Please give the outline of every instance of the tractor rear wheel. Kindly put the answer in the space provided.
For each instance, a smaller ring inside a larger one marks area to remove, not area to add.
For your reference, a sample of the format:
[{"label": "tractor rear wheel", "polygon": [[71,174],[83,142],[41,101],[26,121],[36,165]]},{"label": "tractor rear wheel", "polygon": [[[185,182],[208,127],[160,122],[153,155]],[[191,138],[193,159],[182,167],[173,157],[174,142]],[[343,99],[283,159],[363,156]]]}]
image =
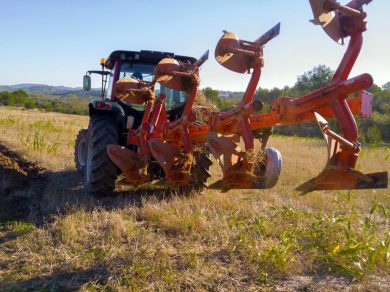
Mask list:
[{"label": "tractor rear wheel", "polygon": [[107,154],[107,146],[110,144],[119,144],[119,135],[117,125],[115,121],[111,116],[102,116],[95,116],[91,118],[88,133],[88,144],[86,164],[84,168],[84,185],[88,192],[95,195],[107,195],[113,192],[115,188],[115,182],[120,170],[111,161]]},{"label": "tractor rear wheel", "polygon": [[86,164],[87,159],[88,139],[88,129],[81,129],[78,134],[76,140],[75,145],[74,156],[76,168],[79,173],[83,174],[84,172],[84,168]]}]

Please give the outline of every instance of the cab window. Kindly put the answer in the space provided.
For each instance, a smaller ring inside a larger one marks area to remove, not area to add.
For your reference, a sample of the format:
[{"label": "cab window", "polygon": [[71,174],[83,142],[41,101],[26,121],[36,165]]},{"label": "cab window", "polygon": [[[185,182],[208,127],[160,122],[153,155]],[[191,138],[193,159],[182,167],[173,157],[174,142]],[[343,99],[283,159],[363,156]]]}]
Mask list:
[{"label": "cab window", "polygon": [[[144,81],[151,82],[154,77],[153,73],[154,71],[155,65],[146,64],[142,64],[122,63],[120,66],[119,79],[127,77],[128,78],[136,78]],[[167,111],[184,105],[187,100],[188,94],[184,91],[179,91],[170,89],[156,82],[155,87],[155,95],[157,96],[161,93],[166,95],[165,106]],[[139,111],[143,111],[145,107],[144,105],[128,104],[130,106]]]}]

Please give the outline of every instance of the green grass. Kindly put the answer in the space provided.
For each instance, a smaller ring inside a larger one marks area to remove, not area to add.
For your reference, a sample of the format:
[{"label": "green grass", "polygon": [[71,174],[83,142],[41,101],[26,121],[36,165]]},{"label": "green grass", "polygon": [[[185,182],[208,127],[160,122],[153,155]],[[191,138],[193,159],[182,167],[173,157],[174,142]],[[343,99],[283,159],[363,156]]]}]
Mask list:
[{"label": "green grass", "polygon": [[[100,291],[179,290],[284,290],[318,290],[351,289],[373,291],[390,289],[390,196],[388,190],[373,190],[332,192],[318,191],[301,197],[293,188],[320,172],[325,159],[325,148],[320,140],[279,137],[272,138],[270,144],[282,151],[284,166],[280,181],[274,189],[261,191],[245,190],[232,190],[226,193],[210,190],[187,196],[173,195],[163,197],[146,190],[142,194],[120,193],[116,197],[98,200],[84,194],[77,181],[62,174],[63,168],[73,172],[71,143],[79,127],[84,127],[86,120],[82,117],[61,115],[51,116],[50,122],[45,122],[46,117],[40,113],[25,119],[25,111],[14,110],[11,117],[0,118],[0,131],[13,131],[17,133],[27,133],[25,126],[12,121],[24,120],[24,124],[34,125],[27,131],[32,135],[39,129],[43,135],[43,145],[51,145],[60,140],[60,155],[50,152],[46,146],[36,150],[18,141],[4,141],[24,153],[26,157],[35,157],[41,165],[60,175],[42,191],[42,207],[47,220],[43,226],[35,226],[26,222],[8,222],[0,224],[0,290],[19,291],[25,289],[45,291],[68,290]],[[364,149],[357,166],[366,172],[390,170],[389,147]],[[214,162],[211,182],[218,179],[220,171]]]}]

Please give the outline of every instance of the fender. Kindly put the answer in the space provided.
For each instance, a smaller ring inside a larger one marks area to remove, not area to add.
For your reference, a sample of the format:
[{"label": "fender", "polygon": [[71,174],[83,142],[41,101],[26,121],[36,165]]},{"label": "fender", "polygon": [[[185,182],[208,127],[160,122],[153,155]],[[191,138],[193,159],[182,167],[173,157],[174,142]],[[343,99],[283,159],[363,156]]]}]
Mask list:
[{"label": "fender", "polygon": [[92,117],[96,115],[109,115],[115,118],[118,123],[122,126],[124,125],[125,121],[125,113],[123,109],[118,103],[114,101],[104,100],[94,100],[89,103],[89,116]]}]

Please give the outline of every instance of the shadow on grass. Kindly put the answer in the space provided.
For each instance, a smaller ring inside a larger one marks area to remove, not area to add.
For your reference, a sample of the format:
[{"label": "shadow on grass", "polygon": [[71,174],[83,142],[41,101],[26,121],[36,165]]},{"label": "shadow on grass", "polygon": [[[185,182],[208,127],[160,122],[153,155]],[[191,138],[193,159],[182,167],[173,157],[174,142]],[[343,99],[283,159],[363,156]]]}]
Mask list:
[{"label": "shadow on grass", "polygon": [[87,193],[84,189],[81,175],[75,171],[67,171],[65,172],[56,172],[50,173],[41,202],[41,208],[42,216],[47,219],[50,215],[62,213],[75,208],[80,208],[87,210],[103,209],[108,211],[128,207],[142,207],[144,201],[151,198],[158,200],[163,200],[172,198],[175,194],[175,192],[167,190],[140,189],[134,190],[129,189],[117,191],[111,194],[98,196],[94,196]]},{"label": "shadow on grass", "polygon": [[84,190],[82,175],[75,170],[52,171],[43,169],[31,162],[26,160],[18,153],[10,150],[0,144],[0,246],[16,239],[28,233],[36,227],[41,227],[54,221],[59,216],[71,213],[77,210],[83,210],[90,212],[97,210],[109,211],[126,208],[141,208],[146,200],[158,201],[169,200],[180,193],[180,196],[187,196],[191,193],[164,189],[131,189],[123,184],[119,183],[117,189],[113,194],[97,197],[89,194]]},{"label": "shadow on grass", "polygon": [[[26,160],[18,153],[10,150],[0,144],[0,224],[6,224],[10,222],[29,222],[37,226],[40,226],[51,221],[54,215],[62,214],[77,208],[81,208],[85,210],[91,210],[100,209],[109,210],[120,209],[126,207],[141,207],[146,199],[162,200],[169,199],[179,193],[168,189],[140,189],[132,190],[128,187],[119,184],[118,190],[112,194],[105,196],[96,197],[89,194],[84,190],[82,179],[82,175],[75,170],[53,171],[44,170],[35,164]],[[18,236],[16,232],[13,236],[9,235],[8,238],[14,239]],[[185,192],[180,192],[180,196],[186,196]],[[4,241],[6,237],[2,237],[3,242]]]},{"label": "shadow on grass", "polygon": [[6,280],[0,283],[0,290],[3,291],[77,291],[88,283],[94,288],[105,285],[109,276],[109,274],[106,268],[101,266],[94,266],[84,270],[66,271],[55,272],[48,276],[37,277],[35,278],[23,281],[8,281]]}]

